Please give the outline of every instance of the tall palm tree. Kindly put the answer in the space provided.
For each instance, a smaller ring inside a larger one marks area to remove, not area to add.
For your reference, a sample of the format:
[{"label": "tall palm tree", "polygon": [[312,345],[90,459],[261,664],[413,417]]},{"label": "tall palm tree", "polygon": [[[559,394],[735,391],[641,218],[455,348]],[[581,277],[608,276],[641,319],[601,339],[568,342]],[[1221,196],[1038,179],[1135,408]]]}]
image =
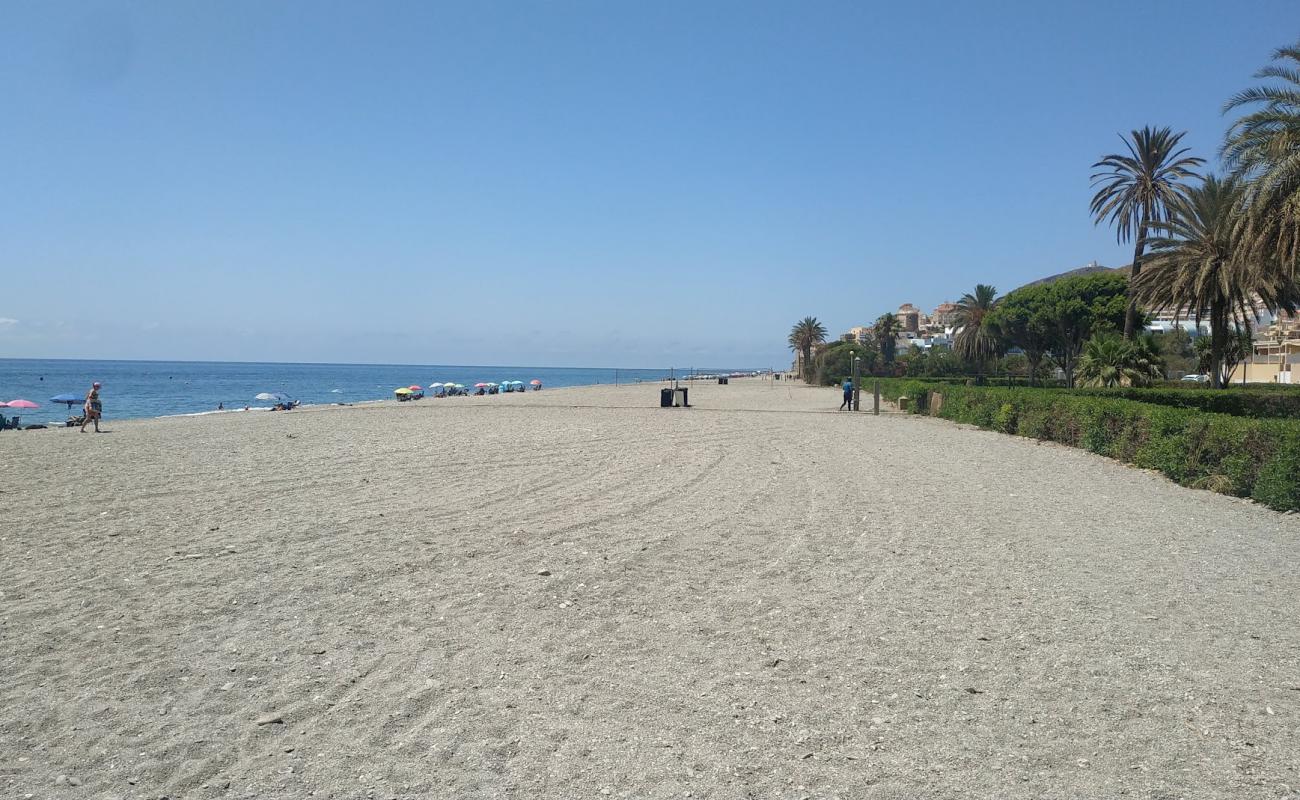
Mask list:
[{"label": "tall palm tree", "polygon": [[996,304],[996,288],[990,285],[978,284],[973,293],[966,293],[956,304],[955,322],[959,329],[954,340],[954,350],[959,356],[975,365],[978,378],[982,380],[984,366],[987,360],[997,355],[1000,348],[1000,341],[997,332],[987,319]]},{"label": "tall palm tree", "polygon": [[807,380],[812,366],[812,351],[815,346],[825,342],[827,337],[827,329],[814,317],[808,316],[796,323],[792,328],[788,338],[788,343],[791,349],[797,353],[799,361],[799,368],[802,378]]},{"label": "tall palm tree", "polygon": [[[1090,206],[1096,225],[1105,221],[1115,226],[1118,242],[1136,241],[1130,277],[1137,278],[1141,271],[1149,224],[1168,220],[1170,206],[1186,193],[1186,180],[1198,177],[1194,169],[1204,163],[1203,159],[1187,156],[1187,148],[1176,149],[1185,133],[1174,134],[1169,127],[1155,129],[1149,126],[1131,132],[1131,138],[1123,140],[1129,155],[1118,153],[1109,154],[1093,165],[1092,185],[1098,187]],[[1125,339],[1134,339],[1138,326],[1138,307],[1131,294],[1124,329]]]},{"label": "tall palm tree", "polygon": [[1293,312],[1300,304],[1300,288],[1293,279],[1275,270],[1262,269],[1242,240],[1242,230],[1237,223],[1245,192],[1243,184],[1234,178],[1219,179],[1211,174],[1174,204],[1169,221],[1151,224],[1151,256],[1146,269],[1130,282],[1130,293],[1138,302],[1156,310],[1172,310],[1176,317],[1186,313],[1198,323],[1208,314],[1211,329],[1210,354],[1212,385],[1220,389],[1225,357],[1228,353],[1230,330],[1253,319],[1256,299],[1275,312],[1279,307]]},{"label": "tall palm tree", "polygon": [[1225,104],[1224,113],[1239,109],[1254,108],[1230,126],[1221,153],[1222,159],[1235,177],[1248,181],[1245,188],[1246,212],[1240,221],[1244,243],[1265,263],[1273,263],[1294,275],[1300,264],[1300,48],[1299,44],[1275,50],[1271,57],[1280,63],[1265,67],[1255,74],[1255,78],[1280,80],[1280,84],[1262,85],[1237,93]]},{"label": "tall palm tree", "polygon": [[897,334],[903,329],[896,315],[887,312],[876,319],[873,325],[873,332],[879,346],[881,354],[886,364],[893,364],[895,359]]}]

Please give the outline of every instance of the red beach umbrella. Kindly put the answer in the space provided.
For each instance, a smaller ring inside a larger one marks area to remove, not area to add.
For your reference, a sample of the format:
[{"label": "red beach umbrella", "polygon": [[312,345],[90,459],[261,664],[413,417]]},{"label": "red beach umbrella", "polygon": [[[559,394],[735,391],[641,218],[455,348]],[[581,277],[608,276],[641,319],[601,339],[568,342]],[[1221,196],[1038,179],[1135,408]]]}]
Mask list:
[{"label": "red beach umbrella", "polygon": [[35,409],[41,407],[37,403],[24,399],[17,399],[10,401],[5,405],[10,408]]},{"label": "red beach umbrella", "polygon": [[489,384],[481,382],[474,384],[475,388],[486,388]]},{"label": "red beach umbrella", "polygon": [[533,379],[535,380],[530,381],[530,384],[535,386],[539,386],[542,384],[541,380],[537,379]]},{"label": "red beach umbrella", "polygon": [[422,391],[422,387],[418,385],[410,385],[412,386],[408,387],[411,391]]}]

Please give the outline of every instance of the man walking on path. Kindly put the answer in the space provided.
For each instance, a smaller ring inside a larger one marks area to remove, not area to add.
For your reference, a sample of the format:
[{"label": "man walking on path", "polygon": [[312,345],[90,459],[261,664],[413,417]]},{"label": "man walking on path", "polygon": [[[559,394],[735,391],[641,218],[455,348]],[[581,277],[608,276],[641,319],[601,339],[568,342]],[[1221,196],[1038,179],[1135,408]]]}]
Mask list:
[{"label": "man walking on path", "polygon": [[847,407],[852,411],[853,382],[850,379],[846,378],[843,384],[843,400],[841,405],[838,410],[843,410]]}]

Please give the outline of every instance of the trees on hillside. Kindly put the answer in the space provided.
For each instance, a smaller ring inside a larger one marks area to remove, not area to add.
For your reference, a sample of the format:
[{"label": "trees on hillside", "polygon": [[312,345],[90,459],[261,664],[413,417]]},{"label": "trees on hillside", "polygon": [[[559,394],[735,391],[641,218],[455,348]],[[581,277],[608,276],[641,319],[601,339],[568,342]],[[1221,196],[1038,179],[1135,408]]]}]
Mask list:
[{"label": "trees on hillside", "polygon": [[[1149,126],[1131,132],[1130,138],[1123,140],[1129,154],[1111,153],[1094,164],[1093,185],[1099,187],[1091,202],[1091,211],[1096,225],[1106,221],[1115,227],[1118,242],[1136,241],[1130,275],[1136,279],[1141,273],[1147,234],[1150,224],[1168,221],[1171,207],[1186,193],[1186,181],[1198,177],[1194,169],[1204,163],[1202,159],[1186,155],[1187,148],[1177,148],[1185,133],[1173,133],[1169,127],[1154,129]],[[1131,340],[1137,334],[1139,314],[1136,301],[1131,299],[1124,324],[1124,337]]]},{"label": "trees on hillside", "polygon": [[1067,385],[1074,386],[1076,364],[1084,343],[1098,332],[1121,330],[1125,320],[1127,307],[1127,279],[1119,273],[1093,273],[1020,288],[1001,299],[985,321],[1007,344],[1022,349],[1031,363],[1030,375],[1034,375],[1045,354],[1051,355],[1065,375]]},{"label": "trees on hillside", "polygon": [[788,338],[788,346],[798,355],[801,378],[808,382],[812,377],[812,351],[815,346],[825,342],[827,337],[827,331],[824,325],[818,321],[816,317],[808,316],[796,323],[792,328]]},{"label": "trees on hillside", "polygon": [[1048,289],[1049,284],[1020,288],[1003,297],[989,316],[987,322],[1007,344],[1022,349],[1028,362],[1028,376],[1030,385],[1034,385],[1041,365],[1045,357],[1051,353],[1056,341],[1056,328],[1052,313],[1051,293]]}]

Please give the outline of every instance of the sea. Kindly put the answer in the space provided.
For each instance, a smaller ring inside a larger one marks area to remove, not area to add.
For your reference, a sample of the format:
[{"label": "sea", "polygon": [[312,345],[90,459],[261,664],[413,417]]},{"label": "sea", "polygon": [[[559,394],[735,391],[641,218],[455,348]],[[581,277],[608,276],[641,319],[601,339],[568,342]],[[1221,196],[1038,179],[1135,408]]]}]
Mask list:
[{"label": "sea", "polygon": [[[282,393],[304,404],[334,404],[393,399],[396,387],[456,382],[471,387],[478,382],[541,381],[543,389],[598,384],[653,382],[684,373],[681,369],[620,369],[555,367],[201,362],[32,359],[0,359],[0,403],[24,398],[40,405],[39,409],[0,409],[4,416],[20,415],[22,425],[62,422],[71,414],[80,414],[81,402],[93,382],[100,382],[105,420],[206,413],[218,408],[237,409],[272,405],[255,399],[259,393]],[[70,407],[50,400],[63,393],[80,398]],[[720,374],[738,370],[708,370]]]}]

